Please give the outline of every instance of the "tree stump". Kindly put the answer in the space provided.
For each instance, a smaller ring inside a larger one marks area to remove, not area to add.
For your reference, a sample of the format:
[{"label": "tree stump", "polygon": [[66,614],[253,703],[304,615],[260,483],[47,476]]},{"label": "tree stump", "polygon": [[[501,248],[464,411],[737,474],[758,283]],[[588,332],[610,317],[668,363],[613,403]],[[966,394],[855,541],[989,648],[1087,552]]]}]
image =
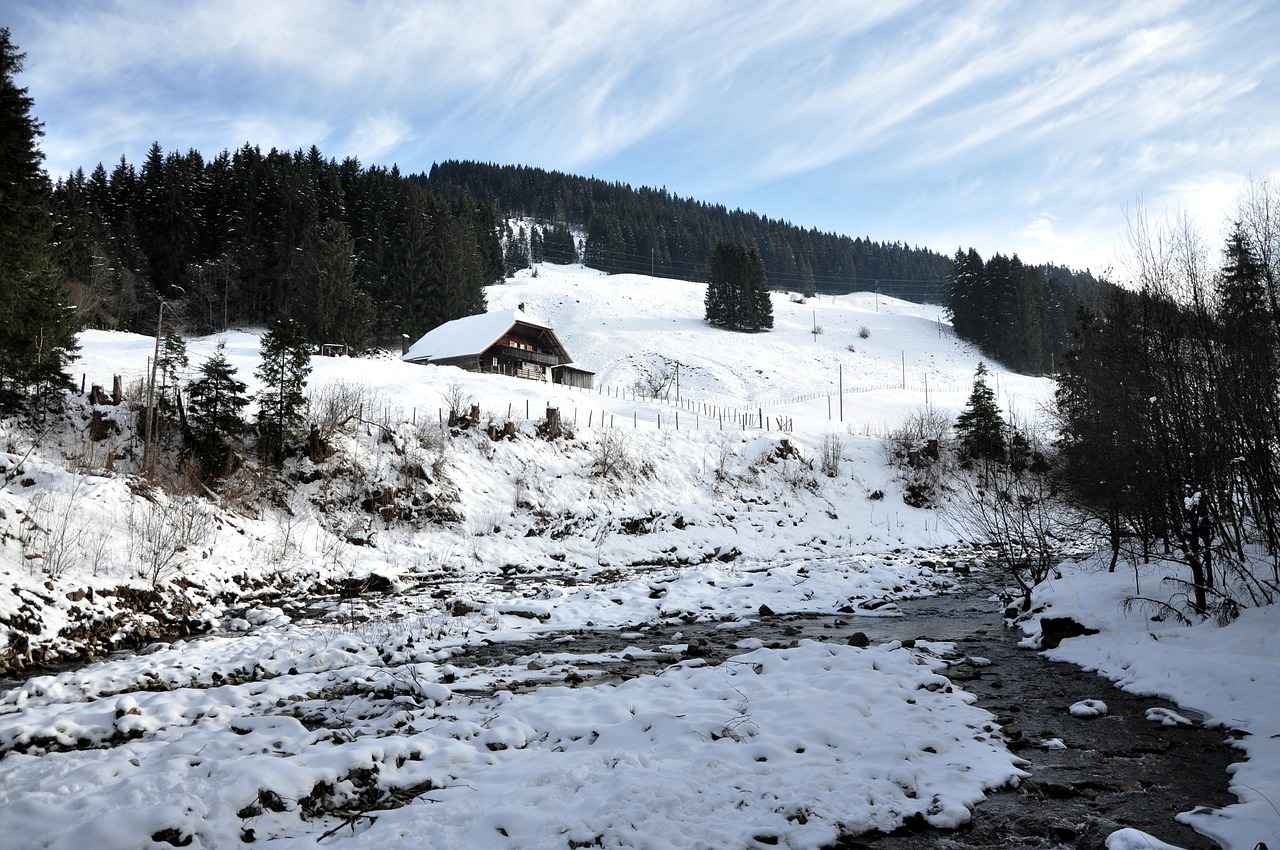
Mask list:
[{"label": "tree stump", "polygon": [[563,433],[561,418],[559,409],[548,407],[546,411],[546,423],[544,428],[547,438],[554,439],[561,437]]},{"label": "tree stump", "polygon": [[111,399],[111,403],[118,406],[123,400],[123,390],[122,379],[120,375],[113,375],[113,387]]},{"label": "tree stump", "polygon": [[105,405],[110,403],[102,385],[98,384],[92,384],[88,398],[90,405]]},{"label": "tree stump", "polygon": [[119,432],[119,425],[113,420],[107,419],[101,410],[93,409],[89,426],[89,435],[91,440],[95,442],[99,442],[108,438],[111,434]]}]

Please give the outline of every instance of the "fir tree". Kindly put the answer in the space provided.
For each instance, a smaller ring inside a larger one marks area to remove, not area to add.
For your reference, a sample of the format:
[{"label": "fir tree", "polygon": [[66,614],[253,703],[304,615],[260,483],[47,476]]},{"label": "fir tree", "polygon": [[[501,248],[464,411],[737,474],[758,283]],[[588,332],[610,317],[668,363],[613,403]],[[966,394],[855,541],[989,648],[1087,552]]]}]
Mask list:
[{"label": "fir tree", "polygon": [[49,182],[41,166],[43,155],[36,146],[42,127],[31,114],[34,102],[16,82],[24,57],[11,42],[8,28],[0,28],[0,415],[23,410],[35,414],[60,403],[64,392],[72,387],[65,368],[76,351],[74,318],[64,301],[61,272],[54,266],[52,221],[49,214]]},{"label": "fir tree", "polygon": [[187,390],[188,405],[187,416],[187,446],[206,477],[217,478],[231,471],[234,457],[233,446],[245,436],[249,428],[241,413],[247,403],[246,384],[235,377],[235,371],[227,359],[223,344],[219,343],[215,354],[197,368],[200,377],[190,383]]},{"label": "fir tree", "polygon": [[288,312],[302,327],[309,340],[316,343],[341,343],[357,350],[365,348],[372,325],[374,309],[372,299],[358,287],[353,243],[342,222],[331,220],[310,231],[296,252],[286,275],[290,290]]},{"label": "fir tree", "polygon": [[310,370],[311,349],[304,330],[296,321],[286,317],[276,320],[262,340],[260,364],[255,374],[263,386],[257,398],[259,406],[257,421],[260,451],[264,458],[278,464],[283,461],[287,442],[299,434],[303,423],[306,399],[303,393]]},{"label": "fir tree", "polygon": [[962,447],[969,458],[974,459],[1000,461],[1004,459],[1006,447],[1004,423],[994,393],[985,381],[988,371],[984,363],[979,363],[971,393],[965,408],[957,418],[956,429]]},{"label": "fir tree", "polygon": [[704,301],[706,321],[710,324],[732,330],[758,331],[773,328],[772,302],[765,277],[763,261],[757,249],[723,241],[717,245],[711,256],[707,289]]}]

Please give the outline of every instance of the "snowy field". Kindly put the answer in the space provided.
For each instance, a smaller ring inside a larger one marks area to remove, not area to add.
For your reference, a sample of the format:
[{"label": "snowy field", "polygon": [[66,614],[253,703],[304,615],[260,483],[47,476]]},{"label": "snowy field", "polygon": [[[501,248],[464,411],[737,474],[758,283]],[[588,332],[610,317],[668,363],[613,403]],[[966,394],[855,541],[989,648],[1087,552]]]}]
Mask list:
[{"label": "snowy field", "polygon": [[[314,358],[310,390],[360,389],[363,425],[342,433],[324,466],[293,460],[288,489],[262,481],[256,509],[225,495],[218,504],[147,491],[127,475],[138,447],[130,426],[99,444],[75,428],[50,432],[35,446],[15,430],[0,431],[0,467],[23,469],[0,493],[0,642],[37,660],[71,658],[91,633],[138,632],[179,617],[207,634],[182,640],[165,633],[148,650],[8,684],[0,696],[0,834],[4,848],[304,846],[485,848],[662,847],[824,847],[841,835],[894,827],[915,816],[938,826],[962,825],[985,790],[1019,781],[1020,761],[1005,748],[993,717],[944,676],[954,648],[944,643],[852,647],[844,640],[769,647],[745,635],[766,612],[864,617],[897,615],[893,600],[948,591],[954,579],[945,562],[966,557],[961,534],[935,512],[909,507],[884,437],[926,405],[951,416],[964,406],[980,356],[951,336],[940,310],[868,294],[796,302],[775,293],[772,334],[727,334],[701,323],[703,286],[545,265],[488,292],[491,310],[517,306],[552,325],[579,365],[598,373],[594,392],[376,358]],[[1264,711],[1279,678],[1273,612],[1256,610],[1231,627],[1160,628],[1120,610],[1124,587],[1067,572],[1038,598],[1104,632],[1057,649],[1131,686],[1164,694],[1247,733],[1238,807],[1189,818],[1230,850],[1279,839],[1280,813],[1269,822],[1265,800],[1280,801],[1275,722]],[[120,373],[128,390],[143,374],[154,340],[126,334],[87,331],[74,372],[106,387]],[[517,439],[491,441],[480,428],[441,433],[443,398],[458,393],[479,405],[485,422],[516,424]],[[1033,420],[1053,390],[1050,381],[994,372],[1002,407]],[[221,341],[252,390],[259,332],[248,329],[188,342],[194,365]],[[711,627],[735,637],[737,655],[715,665],[661,624]],[[166,517],[183,517],[201,533],[165,562],[143,544]],[[680,388],[663,401],[635,399],[635,383],[678,363]],[[535,431],[547,407],[559,407],[574,436],[549,442]],[[598,475],[600,448],[612,439],[621,453],[618,475]],[[486,646],[510,647],[501,663],[468,665],[467,653]],[[658,667],[624,680],[602,671],[636,658]],[[604,629],[624,648],[601,653],[587,638]],[[1195,675],[1188,648],[1220,662]],[[820,471],[824,445],[838,447],[836,470]],[[421,512],[389,521],[387,507]],[[1138,838],[1121,832],[1112,850]]]}]

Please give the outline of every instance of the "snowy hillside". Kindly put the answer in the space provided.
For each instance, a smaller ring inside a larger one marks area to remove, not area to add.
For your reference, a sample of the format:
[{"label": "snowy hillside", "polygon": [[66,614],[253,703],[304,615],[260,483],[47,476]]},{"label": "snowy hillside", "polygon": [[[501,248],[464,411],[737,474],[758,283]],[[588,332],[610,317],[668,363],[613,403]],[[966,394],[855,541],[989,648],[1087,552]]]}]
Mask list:
[{"label": "snowy hillside", "polygon": [[[766,408],[766,415],[791,417],[807,431],[840,425],[839,388],[845,389],[843,429],[859,433],[897,426],[910,410],[928,403],[958,411],[970,391],[980,352],[952,336],[941,307],[919,305],[869,293],[837,297],[821,296],[799,303],[781,292],[773,294],[774,330],[756,335],[711,330],[703,321],[705,285],[630,275],[607,276],[580,266],[542,266],[535,277],[527,270],[487,293],[491,309],[508,309],[523,303],[527,312],[553,326],[579,364],[598,373],[598,381],[618,392],[669,364],[678,363],[681,398],[728,408]],[[1032,416],[1050,392],[1050,381],[1002,373],[996,377],[1002,404],[1019,415]]]},{"label": "snowy hillside", "polygon": [[[888,464],[884,436],[927,402],[951,417],[965,401],[979,356],[950,336],[938,309],[865,294],[799,304],[775,293],[775,331],[743,335],[709,328],[700,320],[703,286],[634,276],[606,277],[586,268],[545,266],[489,290],[494,311],[524,305],[528,314],[550,323],[580,365],[598,373],[593,391],[382,358],[315,357],[308,389],[318,416],[326,398],[355,399],[363,425],[340,434],[337,457],[318,467],[298,458],[289,476],[305,482],[247,509],[233,502],[234,481],[217,506],[202,506],[219,532],[201,541],[202,557],[182,567],[197,585],[181,603],[193,628],[210,597],[305,580],[318,586],[371,573],[394,579],[427,563],[444,569],[461,560],[484,572],[505,564],[590,570],[662,563],[696,563],[733,550],[760,562],[801,554],[881,552],[887,547],[953,545],[959,536],[932,513],[902,504],[899,470]],[[4,563],[20,584],[65,583],[103,588],[127,578],[168,595],[171,587],[137,565],[146,501],[128,478],[141,452],[127,404],[102,408],[121,431],[93,442],[82,425],[47,433],[0,499],[11,504]],[[137,400],[155,340],[130,334],[87,330],[75,368],[87,386],[122,379],[128,396]],[[220,344],[253,394],[260,331],[241,330],[187,342],[193,366]],[[49,660],[66,651],[56,632],[74,633],[61,616],[23,628],[18,657]],[[1001,396],[1010,410],[1034,410],[1049,395],[1050,381],[997,373]],[[481,407],[481,426],[451,438],[440,429],[452,395]],[[577,438],[552,444],[533,438],[548,406],[557,408]],[[617,443],[627,472],[614,478],[593,474],[605,436]],[[665,368],[675,380],[660,399],[636,397],[636,383]],[[492,442],[480,433],[486,423],[515,424],[521,439]],[[15,466],[30,444],[13,429],[5,468]],[[825,442],[839,449],[835,470],[818,469]],[[639,521],[653,533],[640,536],[619,531]],[[65,541],[55,557],[44,552],[53,537]],[[0,611],[16,618],[23,605],[14,600]],[[410,467],[438,471],[414,479],[403,472]],[[65,617],[90,616],[84,605]]]},{"label": "snowy hillside", "polygon": [[[223,846],[272,839],[286,846],[421,847],[424,834],[438,847],[825,847],[841,836],[917,822],[954,828],[988,789],[1019,781],[1024,763],[1006,748],[994,717],[944,676],[961,659],[947,643],[859,645],[856,623],[900,615],[897,602],[949,590],[978,557],[939,513],[903,502],[910,471],[892,460],[887,435],[926,405],[950,417],[966,400],[980,355],[951,336],[940,310],[867,294],[799,303],[775,293],[772,333],[743,335],[707,328],[698,284],[543,265],[489,291],[490,310],[516,308],[552,325],[578,364],[598,376],[594,391],[404,363],[395,357],[315,358],[308,392],[331,449],[320,458],[292,457],[279,478],[244,469],[213,499],[173,474],[162,491],[133,476],[141,449],[128,405],[100,407],[120,430],[90,441],[86,401],[77,399],[70,423],[34,437],[10,424],[0,431],[0,655],[11,679],[0,694],[0,834],[15,847]],[[154,339],[98,331],[84,333],[76,375],[109,388],[115,374],[135,400]],[[221,344],[253,392],[259,333],[248,329],[187,343],[193,365]],[[992,380],[1004,409],[1034,419],[1053,384],[996,370]],[[147,650],[22,681],[20,671],[155,639]],[[778,640],[795,615],[825,615],[840,640]],[[480,407],[480,421],[442,428],[450,401]],[[636,388],[669,368],[674,380],[662,399],[637,398]],[[551,440],[539,431],[548,407],[558,408],[570,434]],[[1050,596],[1058,611],[1075,612],[1079,596]],[[335,407],[356,414],[324,425]],[[1269,776],[1240,773],[1269,788]]]}]

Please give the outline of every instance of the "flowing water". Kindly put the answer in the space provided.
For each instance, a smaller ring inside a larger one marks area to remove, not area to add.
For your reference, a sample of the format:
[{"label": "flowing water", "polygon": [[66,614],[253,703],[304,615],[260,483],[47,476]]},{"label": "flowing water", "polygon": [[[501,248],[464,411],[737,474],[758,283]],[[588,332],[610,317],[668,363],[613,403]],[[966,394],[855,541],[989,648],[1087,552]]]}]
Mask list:
[{"label": "flowing water", "polygon": [[[1102,848],[1108,834],[1122,827],[1135,827],[1188,850],[1210,850],[1217,845],[1175,820],[1176,815],[1198,806],[1221,806],[1235,801],[1227,788],[1227,768],[1241,755],[1226,742],[1230,731],[1203,727],[1165,727],[1145,718],[1148,708],[1165,707],[1197,721],[1199,715],[1162,700],[1123,693],[1104,679],[1071,665],[1049,661],[1036,652],[1016,646],[1021,633],[1005,627],[998,608],[979,591],[962,587],[951,595],[897,602],[902,617],[775,616],[765,612],[751,622],[731,624],[662,622],[626,631],[581,631],[468,647],[450,661],[457,666],[507,664],[541,653],[594,657],[572,666],[588,675],[566,678],[565,684],[597,683],[656,673],[677,659],[700,655],[712,663],[740,653],[737,643],[751,637],[770,647],[784,647],[802,639],[848,643],[926,640],[955,643],[956,662],[943,672],[999,719],[1010,749],[1026,760],[1030,775],[1015,788],[993,791],[975,810],[971,824],[956,830],[938,830],[913,822],[892,834],[869,834],[841,839],[839,850],[915,850],[919,848]],[[1109,714],[1086,720],[1070,715],[1070,705],[1087,698],[1105,700]],[[679,645],[689,649],[677,652],[651,651]],[[1042,743],[1055,739],[1065,745],[1055,749]],[[648,651],[620,656],[631,646]]]},{"label": "flowing water", "polygon": [[[786,646],[803,638],[848,643],[859,632],[871,642],[923,640],[955,642],[958,657],[951,669],[940,671],[978,698],[978,704],[997,716],[1010,748],[1027,761],[1029,776],[1016,788],[996,790],[975,810],[972,823],[957,830],[939,830],[914,822],[890,835],[870,834],[843,839],[836,847],[845,850],[914,850],[918,848],[1102,848],[1110,832],[1132,826],[1188,850],[1210,850],[1218,845],[1175,820],[1176,815],[1198,806],[1221,806],[1235,801],[1227,789],[1227,767],[1241,755],[1227,743],[1228,731],[1203,727],[1166,727],[1146,718],[1147,709],[1163,706],[1198,722],[1200,715],[1163,700],[1124,693],[1104,679],[1072,665],[1049,661],[1033,650],[1017,647],[1020,632],[1006,628],[995,603],[962,593],[900,602],[901,617],[763,616],[745,628],[726,629],[717,623],[656,625],[629,632],[576,632],[570,645],[548,639],[475,647],[453,661],[456,665],[506,663],[537,652],[616,653],[629,646],[649,649],[687,642],[691,653],[715,661],[741,652],[734,646],[745,637],[760,639],[766,646]],[[603,664],[593,682],[655,673],[674,659],[659,654]],[[1072,716],[1069,706],[1084,699],[1102,699],[1110,709],[1106,716],[1088,719]]]}]

